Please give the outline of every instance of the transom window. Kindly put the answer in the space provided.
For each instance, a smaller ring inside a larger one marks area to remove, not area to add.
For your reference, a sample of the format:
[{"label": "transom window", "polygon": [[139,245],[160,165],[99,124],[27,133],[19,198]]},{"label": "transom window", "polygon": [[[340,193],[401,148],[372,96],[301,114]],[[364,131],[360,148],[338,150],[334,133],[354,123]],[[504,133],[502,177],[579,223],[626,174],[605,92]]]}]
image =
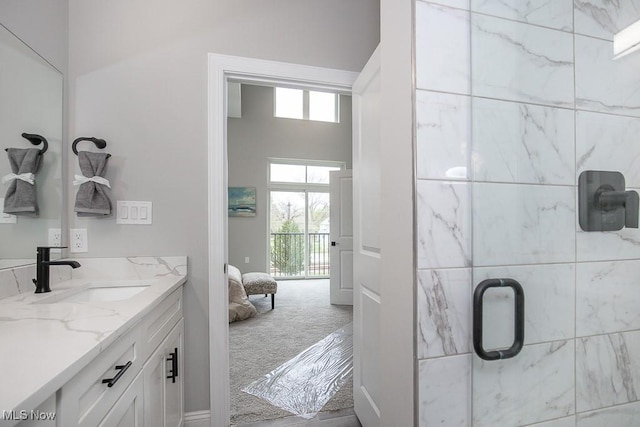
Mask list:
[{"label": "transom window", "polygon": [[279,87],[275,87],[274,94],[274,117],[339,123],[339,97],[338,93],[305,90]]},{"label": "transom window", "polygon": [[329,184],[329,172],[342,169],[343,165],[339,163],[335,163],[331,165],[312,164],[278,163],[272,161],[270,165],[270,182],[275,183],[297,183],[302,184],[306,183],[315,184]]}]

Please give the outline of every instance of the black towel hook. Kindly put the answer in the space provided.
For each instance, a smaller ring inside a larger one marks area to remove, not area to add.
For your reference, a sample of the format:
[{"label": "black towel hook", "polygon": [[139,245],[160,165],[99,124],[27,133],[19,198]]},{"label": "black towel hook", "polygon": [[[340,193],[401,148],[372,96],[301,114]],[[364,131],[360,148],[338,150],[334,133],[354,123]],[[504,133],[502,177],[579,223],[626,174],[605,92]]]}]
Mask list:
[{"label": "black towel hook", "polygon": [[[79,142],[84,141],[89,141],[94,143],[96,147],[100,149],[104,149],[107,145],[106,141],[103,139],[101,139],[93,137],[80,137],[76,139],[75,139],[73,143],[72,144],[72,150],[74,154],[78,155],[78,152],[76,147]],[[109,154],[107,154],[107,158],[108,157],[112,156]]]},{"label": "black towel hook", "polygon": [[[38,145],[42,143],[43,147],[40,151],[39,155],[43,155],[48,149],[48,141],[42,136],[37,134],[23,133],[22,132],[21,136],[26,139],[30,141],[33,145]],[[6,152],[9,149],[5,149]]]}]

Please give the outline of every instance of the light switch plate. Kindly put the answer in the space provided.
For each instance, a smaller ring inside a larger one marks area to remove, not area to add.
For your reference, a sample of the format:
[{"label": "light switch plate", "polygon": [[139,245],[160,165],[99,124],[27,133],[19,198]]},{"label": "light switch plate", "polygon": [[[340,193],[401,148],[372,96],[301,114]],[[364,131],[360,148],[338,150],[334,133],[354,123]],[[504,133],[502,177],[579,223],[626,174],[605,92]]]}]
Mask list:
[{"label": "light switch plate", "polygon": [[116,219],[116,224],[143,225],[147,225],[152,224],[152,202],[148,201],[123,201],[117,200]]}]

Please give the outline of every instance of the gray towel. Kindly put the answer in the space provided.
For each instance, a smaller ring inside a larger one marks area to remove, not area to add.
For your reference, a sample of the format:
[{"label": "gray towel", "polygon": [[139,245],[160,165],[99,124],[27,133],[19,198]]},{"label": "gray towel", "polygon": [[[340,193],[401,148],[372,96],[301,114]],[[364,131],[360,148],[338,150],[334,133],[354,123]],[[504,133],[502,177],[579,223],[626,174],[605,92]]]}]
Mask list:
[{"label": "gray towel", "polygon": [[[74,211],[76,212],[78,217],[100,217],[112,215],[112,204],[108,194],[108,188],[104,185],[89,181],[80,185],[77,193]],[[90,178],[96,176],[105,177],[107,162],[109,155],[105,153],[97,153],[85,151],[78,152],[78,159],[81,172],[85,177]]]},{"label": "gray towel", "polygon": [[[13,179],[9,183],[4,202],[4,213],[15,215],[30,216],[38,216],[39,210],[37,199],[36,185],[17,179]],[[13,148],[8,148],[7,153],[12,172],[17,175],[28,173],[36,173],[40,164],[40,149],[34,148],[25,149]]]}]

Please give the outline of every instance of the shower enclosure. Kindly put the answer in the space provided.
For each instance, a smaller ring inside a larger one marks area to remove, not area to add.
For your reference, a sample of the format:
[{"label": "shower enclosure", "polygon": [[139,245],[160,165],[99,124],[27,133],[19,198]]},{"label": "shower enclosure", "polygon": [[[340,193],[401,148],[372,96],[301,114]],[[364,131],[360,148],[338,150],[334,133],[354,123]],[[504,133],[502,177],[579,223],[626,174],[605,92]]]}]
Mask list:
[{"label": "shower enclosure", "polygon": [[[586,427],[640,425],[640,229],[632,228],[601,232],[583,232],[578,221],[578,176],[585,170],[621,172],[629,190],[640,190],[640,51],[614,60],[613,35],[640,19],[640,0],[579,0],[527,1],[456,0],[416,1],[416,98],[417,337],[419,425]],[[472,341],[474,332],[482,335],[480,346]],[[485,349],[495,360],[483,360]],[[482,318],[472,318],[481,306]]]}]

